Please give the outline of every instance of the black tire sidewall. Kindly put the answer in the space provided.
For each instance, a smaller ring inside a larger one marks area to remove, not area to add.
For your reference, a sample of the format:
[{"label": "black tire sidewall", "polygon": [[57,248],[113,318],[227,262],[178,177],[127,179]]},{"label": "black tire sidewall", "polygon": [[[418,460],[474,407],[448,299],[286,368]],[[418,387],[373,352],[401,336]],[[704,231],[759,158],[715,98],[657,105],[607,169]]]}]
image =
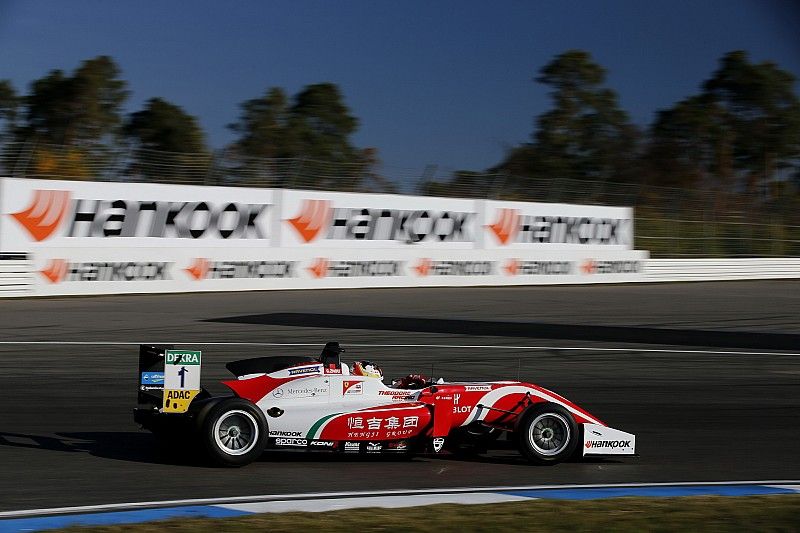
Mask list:
[{"label": "black tire sidewall", "polygon": [[[537,464],[550,465],[565,461],[573,455],[580,441],[580,434],[578,425],[568,410],[558,404],[550,403],[540,403],[526,410],[521,417],[515,433],[519,450],[522,455],[530,461]],[[569,441],[562,451],[557,454],[549,456],[540,454],[532,445],[529,440],[530,426],[537,417],[547,413],[558,414],[568,422],[570,432]]]},{"label": "black tire sidewall", "polygon": [[[240,398],[232,398],[220,402],[213,406],[204,418],[201,427],[201,439],[208,458],[215,464],[222,466],[240,466],[245,465],[257,459],[265,450],[268,439],[268,424],[264,415],[258,407],[251,402]],[[256,420],[258,435],[256,442],[252,449],[243,455],[231,455],[221,450],[215,439],[214,432],[214,427],[217,421],[227,413],[236,410],[240,410],[248,413]]]}]

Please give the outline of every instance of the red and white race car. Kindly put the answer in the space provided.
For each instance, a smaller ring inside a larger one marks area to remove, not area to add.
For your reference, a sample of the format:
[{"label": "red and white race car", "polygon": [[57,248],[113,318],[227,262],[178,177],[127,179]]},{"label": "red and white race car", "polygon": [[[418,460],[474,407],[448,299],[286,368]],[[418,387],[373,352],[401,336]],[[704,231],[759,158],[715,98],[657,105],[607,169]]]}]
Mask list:
[{"label": "red and white race car", "polygon": [[267,449],[320,450],[349,454],[379,453],[411,456],[419,452],[462,449],[466,446],[482,452],[497,436],[508,432],[523,456],[536,464],[554,464],[575,456],[635,455],[635,435],[611,428],[585,410],[557,394],[533,384],[516,381],[469,382],[429,382],[423,376],[411,375],[387,387],[377,366],[366,361],[355,362],[352,369],[340,361],[341,348],[334,342],[327,344],[318,358],[288,356],[262,357],[237,361],[225,365],[237,378],[222,382],[233,392],[233,396],[213,396],[199,386],[200,352],[145,345],[140,347],[139,405],[134,411],[134,420],[160,437],[199,440],[208,457],[217,464],[235,466],[251,463]]}]

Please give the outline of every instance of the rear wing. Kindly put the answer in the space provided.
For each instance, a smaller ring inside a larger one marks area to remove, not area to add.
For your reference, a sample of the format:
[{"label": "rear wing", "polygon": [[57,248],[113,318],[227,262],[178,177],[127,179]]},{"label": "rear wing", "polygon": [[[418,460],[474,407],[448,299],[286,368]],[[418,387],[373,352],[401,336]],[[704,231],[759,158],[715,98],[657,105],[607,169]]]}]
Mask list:
[{"label": "rear wing", "polygon": [[190,403],[200,391],[201,359],[201,352],[190,350],[176,350],[173,345],[139,345],[139,368],[138,405],[157,408],[162,412],[173,413],[182,413],[187,411]]}]

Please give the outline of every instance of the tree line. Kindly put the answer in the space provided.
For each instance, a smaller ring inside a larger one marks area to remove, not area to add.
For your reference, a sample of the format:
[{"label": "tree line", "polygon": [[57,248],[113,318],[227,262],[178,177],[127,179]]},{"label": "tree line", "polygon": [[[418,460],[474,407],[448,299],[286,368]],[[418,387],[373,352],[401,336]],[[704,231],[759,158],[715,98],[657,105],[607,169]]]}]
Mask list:
[{"label": "tree line", "polygon": [[[636,126],[619,103],[618,94],[606,84],[607,71],[583,50],[569,50],[556,56],[539,71],[535,81],[549,87],[552,107],[537,117],[530,141],[512,148],[497,165],[479,172],[459,171],[442,188],[474,183],[488,172],[514,177],[506,184],[521,195],[531,183],[558,179],[603,181],[688,188],[755,191],[779,189],[800,182],[800,106],[793,75],[771,62],[752,62],[745,51],[733,51],[720,58],[718,67],[700,86],[698,92],[658,112],[653,122],[645,127]],[[169,170],[212,153],[197,119],[176,104],[159,97],[148,99],[142,109],[126,115],[123,110],[130,93],[118,65],[107,55],[83,61],[71,74],[57,69],[32,82],[26,95],[19,93],[8,80],[0,81],[0,119],[7,160],[27,142],[66,147],[71,158],[56,158],[40,149],[36,165],[85,165],[87,178],[92,178],[89,161],[124,145],[131,149],[135,159],[131,170],[154,180],[169,179]],[[345,103],[340,89],[333,83],[310,84],[293,96],[280,87],[267,88],[263,94],[241,103],[238,119],[229,126],[237,138],[225,149],[238,160],[229,170],[233,176],[247,177],[248,169],[263,159],[305,159],[341,165],[375,175],[377,150],[356,147],[351,139],[360,123]],[[165,152],[158,157],[175,159],[170,164],[157,167],[146,164],[153,156],[152,151]],[[338,188],[335,178],[328,186]]]}]

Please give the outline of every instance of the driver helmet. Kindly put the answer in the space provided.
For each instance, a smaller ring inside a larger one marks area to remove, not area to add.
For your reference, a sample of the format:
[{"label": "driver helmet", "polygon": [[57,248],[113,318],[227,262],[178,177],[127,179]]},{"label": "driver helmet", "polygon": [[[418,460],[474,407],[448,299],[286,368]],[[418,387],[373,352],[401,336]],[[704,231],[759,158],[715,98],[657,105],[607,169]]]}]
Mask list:
[{"label": "driver helmet", "polygon": [[382,380],[383,378],[383,374],[379,366],[369,361],[357,361],[354,362],[351,374],[355,375],[378,378]]}]

